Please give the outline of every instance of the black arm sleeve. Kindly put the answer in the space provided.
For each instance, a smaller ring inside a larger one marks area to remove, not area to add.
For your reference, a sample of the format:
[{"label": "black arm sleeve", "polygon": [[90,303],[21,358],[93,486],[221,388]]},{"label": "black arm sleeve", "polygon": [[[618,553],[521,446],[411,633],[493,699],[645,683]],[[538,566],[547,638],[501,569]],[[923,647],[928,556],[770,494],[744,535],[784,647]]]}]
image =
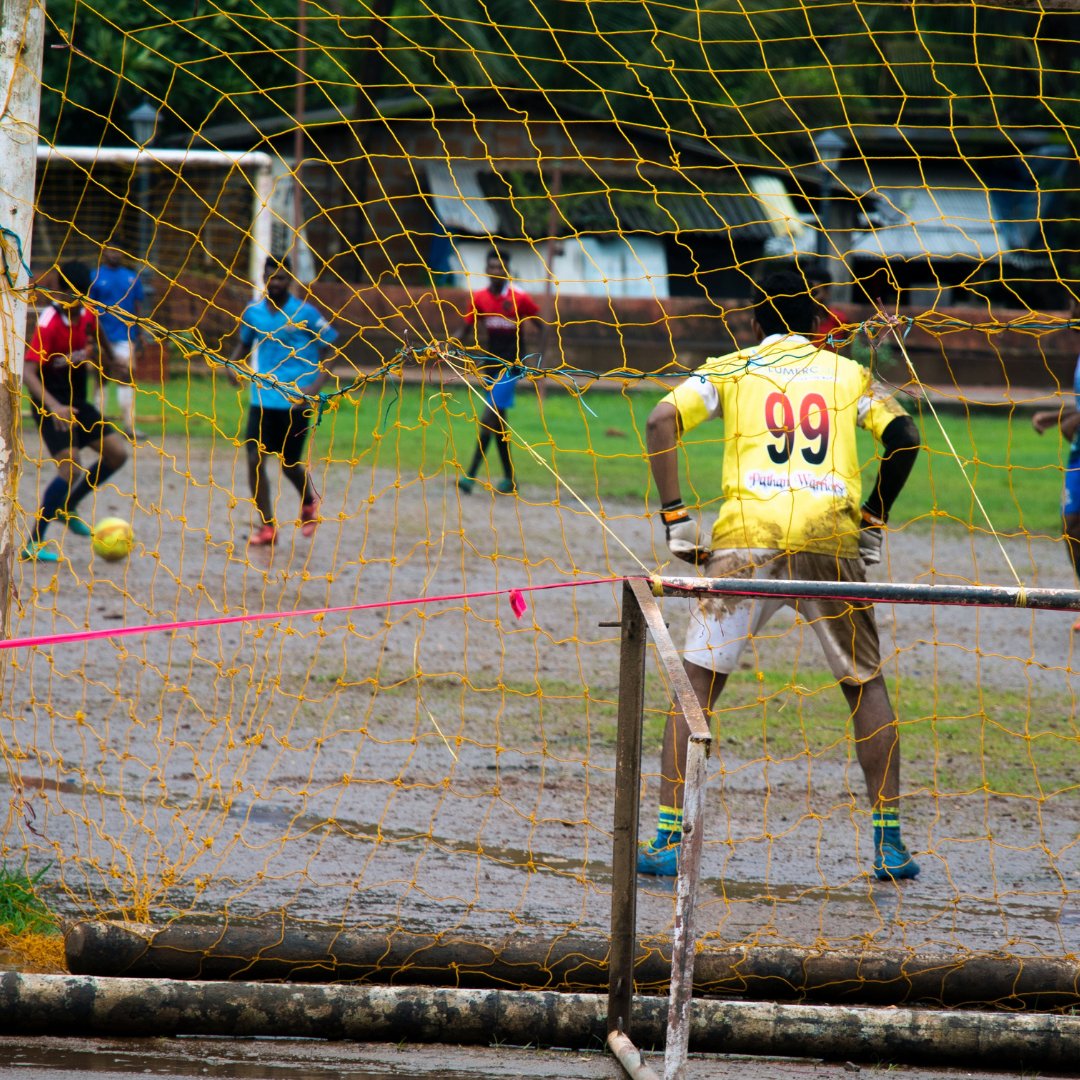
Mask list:
[{"label": "black arm sleeve", "polygon": [[887,521],[889,511],[907,480],[915,462],[920,444],[918,428],[911,416],[898,416],[887,426],[882,436],[882,458],[878,476],[873,488],[864,502],[865,508],[872,514]]}]

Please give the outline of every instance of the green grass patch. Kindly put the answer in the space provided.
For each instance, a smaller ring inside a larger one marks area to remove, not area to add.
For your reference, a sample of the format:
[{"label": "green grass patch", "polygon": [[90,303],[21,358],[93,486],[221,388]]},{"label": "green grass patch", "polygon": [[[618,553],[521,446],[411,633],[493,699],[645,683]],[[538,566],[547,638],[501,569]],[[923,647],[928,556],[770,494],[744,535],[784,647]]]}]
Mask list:
[{"label": "green grass patch", "polygon": [[[1054,433],[1036,436],[1027,414],[983,410],[969,414],[940,413],[945,435],[928,411],[918,416],[926,447],[895,509],[892,525],[922,528],[933,522],[951,522],[960,529],[988,528],[961,468],[962,464],[997,533],[1060,535],[1059,499],[1066,446]],[[644,425],[659,392],[590,390],[581,398],[555,388],[541,401],[526,387],[509,417],[515,431],[515,462],[525,498],[545,501],[557,497],[556,473],[589,503],[622,499],[641,502],[651,486],[644,450]],[[461,386],[443,394],[434,386],[404,386],[384,380],[342,400],[324,418],[315,436],[317,455],[353,467],[381,467],[410,477],[458,476],[471,459],[475,444],[477,399]],[[163,394],[143,391],[139,400],[141,427],[162,433],[167,447],[177,439],[234,443],[243,431],[246,397],[223,378],[166,382]],[[723,424],[704,425],[687,436],[684,463],[684,496],[712,512],[719,506],[718,462],[723,450]],[[860,454],[864,464],[864,486],[875,476],[878,466],[873,439],[860,431]]]},{"label": "green grass patch", "polygon": [[[900,725],[905,785],[950,793],[982,791],[1039,798],[1080,786],[1080,731],[1073,718],[1077,702],[1067,693],[1044,693],[1029,689],[981,691],[974,684],[900,677],[889,684]],[[760,680],[756,672],[734,672],[718,702],[714,730],[724,750],[742,759],[792,760],[799,757],[826,758],[855,753],[844,694],[827,672],[800,673],[796,680],[781,670],[765,670]]]},{"label": "green grass patch", "polygon": [[[899,718],[905,787],[951,795],[981,792],[1038,799],[1080,790],[1080,726],[1075,719],[1077,701],[1067,692],[1048,692],[1031,687],[983,692],[973,683],[901,677],[890,680],[890,693]],[[618,688],[601,674],[589,684],[545,677],[526,678],[475,669],[466,685],[456,676],[407,677],[375,694],[370,684],[345,684],[336,699],[335,723],[346,728],[367,728],[379,739],[390,743],[436,733],[436,728],[453,742],[457,738],[532,755],[547,753],[569,760],[613,754],[617,734]],[[714,713],[714,733],[727,763],[856,760],[852,729],[843,692],[823,668],[796,674],[768,667],[760,672],[740,669],[731,675]],[[658,754],[673,696],[659,671],[646,672],[643,744],[650,755]],[[305,737],[318,733],[327,716],[324,701],[308,712],[298,711],[288,728]]]},{"label": "green grass patch", "polygon": [[17,936],[23,934],[59,934],[58,920],[39,895],[40,884],[48,866],[31,875],[24,870],[11,870],[4,863],[0,868],[0,926]]}]

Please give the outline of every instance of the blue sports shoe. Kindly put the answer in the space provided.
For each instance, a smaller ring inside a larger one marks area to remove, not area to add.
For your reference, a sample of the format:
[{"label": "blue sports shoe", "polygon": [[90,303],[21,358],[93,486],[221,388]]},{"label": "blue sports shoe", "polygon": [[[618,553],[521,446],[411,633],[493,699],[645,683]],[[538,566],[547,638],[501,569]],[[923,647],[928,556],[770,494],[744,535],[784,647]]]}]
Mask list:
[{"label": "blue sports shoe", "polygon": [[54,548],[49,546],[49,542],[44,540],[28,540],[19,553],[19,560],[24,561],[30,561],[48,563],[59,563],[60,555]]},{"label": "blue sports shoe", "polygon": [[73,512],[65,510],[61,510],[57,512],[56,519],[60,522],[66,525],[67,529],[74,534],[79,536],[88,537],[92,535],[92,530],[89,524],[83,519]]},{"label": "blue sports shoe", "polygon": [[895,843],[882,840],[875,853],[873,867],[876,878],[881,881],[911,879],[916,877],[920,872],[920,867],[902,841]]},{"label": "blue sports shoe", "polygon": [[681,847],[680,843],[671,844],[660,847],[655,847],[655,839],[639,844],[637,860],[637,873],[663,877],[675,877],[678,872],[678,863]]}]

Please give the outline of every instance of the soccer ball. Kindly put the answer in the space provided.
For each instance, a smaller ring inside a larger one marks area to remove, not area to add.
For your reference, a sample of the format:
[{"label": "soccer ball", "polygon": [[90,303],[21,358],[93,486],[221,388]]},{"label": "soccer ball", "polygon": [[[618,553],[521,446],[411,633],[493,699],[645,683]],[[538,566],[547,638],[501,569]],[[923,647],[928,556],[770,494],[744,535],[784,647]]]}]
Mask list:
[{"label": "soccer ball", "polygon": [[106,561],[118,561],[127,557],[133,548],[134,540],[133,530],[130,523],[120,518],[110,517],[101,520],[94,525],[92,532],[92,547],[95,553]]}]

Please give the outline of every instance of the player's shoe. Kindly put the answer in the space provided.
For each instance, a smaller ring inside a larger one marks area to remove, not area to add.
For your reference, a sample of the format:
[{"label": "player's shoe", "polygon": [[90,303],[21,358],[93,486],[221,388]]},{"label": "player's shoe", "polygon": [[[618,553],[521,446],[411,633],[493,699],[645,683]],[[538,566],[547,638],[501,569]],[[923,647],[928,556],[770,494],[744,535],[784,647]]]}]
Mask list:
[{"label": "player's shoe", "polygon": [[681,847],[679,843],[656,847],[654,839],[639,844],[637,859],[637,873],[665,877],[675,877],[678,872],[678,863]]},{"label": "player's shoe", "polygon": [[883,881],[909,879],[916,877],[920,871],[920,867],[901,840],[898,844],[882,841],[876,850],[873,867],[876,878]]},{"label": "player's shoe", "polygon": [[64,524],[70,532],[78,536],[87,537],[92,536],[92,530],[90,525],[83,519],[75,513],[67,510],[59,510],[56,515],[56,520]]},{"label": "player's shoe", "polygon": [[19,560],[24,561],[30,561],[48,563],[59,563],[60,555],[54,548],[49,546],[49,540],[28,540],[19,553]]},{"label": "player's shoe", "polygon": [[313,536],[320,521],[319,514],[319,510],[321,501],[317,496],[312,502],[301,505],[301,532],[303,536],[308,537]]},{"label": "player's shoe", "polygon": [[511,494],[515,493],[516,489],[514,481],[508,477],[504,477],[496,483],[496,490],[505,494]]},{"label": "player's shoe", "polygon": [[264,524],[253,532],[250,537],[248,543],[250,547],[262,547],[271,546],[275,543],[277,530],[275,526],[270,524]]},{"label": "player's shoe", "polygon": [[460,491],[465,494],[471,493],[473,489],[474,483],[473,479],[466,477],[460,477],[457,482],[457,486]]},{"label": "player's shoe", "polygon": [[1080,617],[1072,624],[1072,633],[1080,633]]}]

